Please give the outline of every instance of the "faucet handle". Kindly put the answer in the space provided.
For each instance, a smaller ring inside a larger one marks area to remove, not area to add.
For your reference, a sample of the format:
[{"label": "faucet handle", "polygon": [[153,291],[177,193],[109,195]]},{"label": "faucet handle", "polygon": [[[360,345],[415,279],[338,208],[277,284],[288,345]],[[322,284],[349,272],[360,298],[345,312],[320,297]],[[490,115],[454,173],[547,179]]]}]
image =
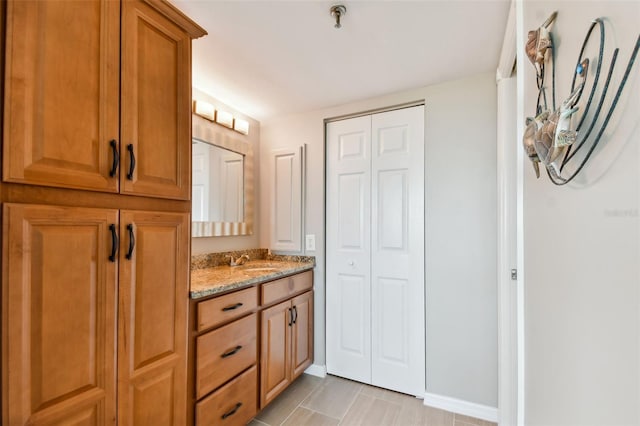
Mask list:
[{"label": "faucet handle", "polygon": [[234,259],[233,255],[225,255],[225,258],[229,258],[230,260],[229,265],[231,266],[235,266],[236,264],[236,259]]}]

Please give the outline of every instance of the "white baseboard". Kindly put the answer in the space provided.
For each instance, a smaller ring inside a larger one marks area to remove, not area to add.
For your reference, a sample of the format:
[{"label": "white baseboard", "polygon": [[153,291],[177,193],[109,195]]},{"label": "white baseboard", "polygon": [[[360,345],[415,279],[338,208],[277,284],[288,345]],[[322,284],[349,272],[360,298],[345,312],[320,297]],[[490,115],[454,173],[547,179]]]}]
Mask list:
[{"label": "white baseboard", "polygon": [[425,393],[424,401],[424,405],[444,410],[451,412],[476,418],[492,422],[498,422],[498,410],[497,408],[453,398],[430,393]]},{"label": "white baseboard", "polygon": [[326,377],[327,372],[326,369],[326,365],[321,365],[313,364],[307,368],[304,372],[304,373],[315,376],[323,378]]}]

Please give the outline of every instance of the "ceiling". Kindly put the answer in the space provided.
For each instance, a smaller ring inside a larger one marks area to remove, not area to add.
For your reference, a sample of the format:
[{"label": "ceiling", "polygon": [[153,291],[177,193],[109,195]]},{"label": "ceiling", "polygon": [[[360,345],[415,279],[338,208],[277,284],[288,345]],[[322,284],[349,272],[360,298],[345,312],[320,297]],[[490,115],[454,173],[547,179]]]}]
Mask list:
[{"label": "ceiling", "polygon": [[308,111],[408,89],[434,84],[496,69],[509,9],[510,0],[343,1],[348,11],[342,19],[343,28],[336,30],[329,9],[336,1],[263,1],[171,0],[176,6],[206,29],[209,35],[193,42],[193,85],[243,113],[260,120],[295,112]]}]

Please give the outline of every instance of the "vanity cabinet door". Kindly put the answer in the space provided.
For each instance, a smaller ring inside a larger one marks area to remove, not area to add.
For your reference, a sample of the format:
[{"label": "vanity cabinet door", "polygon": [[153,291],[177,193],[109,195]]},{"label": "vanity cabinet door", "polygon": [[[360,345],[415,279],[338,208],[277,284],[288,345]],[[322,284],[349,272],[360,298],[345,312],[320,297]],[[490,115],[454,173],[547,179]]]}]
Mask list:
[{"label": "vanity cabinet door", "polygon": [[114,159],[114,151],[111,142],[118,143],[119,129],[120,2],[108,0],[86,1],[6,1],[6,50],[3,167],[4,181],[50,186],[118,192],[118,178],[110,175]]},{"label": "vanity cabinet door", "polygon": [[118,424],[122,426],[131,425],[181,425],[186,423],[187,383],[187,329],[189,261],[188,253],[190,241],[189,228],[189,215],[185,213],[174,213],[121,211],[120,222],[120,263],[118,341]]},{"label": "vanity cabinet door", "polygon": [[309,291],[292,299],[293,318],[291,348],[292,352],[291,359],[291,380],[295,380],[308,367],[312,364],[313,356],[313,292]]},{"label": "vanity cabinet door", "polygon": [[73,418],[74,424],[114,424],[116,413],[115,369],[116,301],[117,259],[109,260],[112,250],[111,228],[117,232],[118,210],[61,207],[19,204],[3,204],[3,262],[2,331],[3,335],[2,370],[2,425],[34,425],[69,424]]},{"label": "vanity cabinet door", "polygon": [[260,395],[261,407],[264,407],[289,385],[291,381],[290,356],[290,349],[292,318],[291,300],[288,300],[265,310],[261,311],[261,379],[260,383],[261,389]]},{"label": "vanity cabinet door", "polygon": [[191,43],[189,34],[143,1],[123,1],[122,36],[122,70],[121,131],[121,169],[120,180],[122,193],[186,200],[190,199],[191,161],[191,95],[190,50]]}]

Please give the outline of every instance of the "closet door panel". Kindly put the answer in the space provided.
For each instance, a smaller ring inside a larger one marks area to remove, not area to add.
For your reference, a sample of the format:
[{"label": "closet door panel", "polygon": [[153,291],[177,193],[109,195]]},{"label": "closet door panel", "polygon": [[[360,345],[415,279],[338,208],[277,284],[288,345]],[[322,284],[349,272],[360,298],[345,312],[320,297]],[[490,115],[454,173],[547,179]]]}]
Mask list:
[{"label": "closet door panel", "polygon": [[370,171],[371,151],[371,116],[336,122],[327,124],[327,316],[327,368],[330,373],[367,383],[371,380],[371,349],[370,234],[370,199],[371,175]]},{"label": "closet door panel", "polygon": [[424,262],[424,107],[420,106],[372,115],[372,160],[371,164],[372,182],[371,273],[372,291],[372,384],[410,394],[421,395],[425,390],[424,375]]},{"label": "closet door panel", "polygon": [[111,140],[119,141],[119,113],[120,1],[100,0],[78,2],[62,1],[7,1],[7,26],[3,164],[4,180],[39,185],[118,192],[118,177],[109,175],[114,160]]}]

